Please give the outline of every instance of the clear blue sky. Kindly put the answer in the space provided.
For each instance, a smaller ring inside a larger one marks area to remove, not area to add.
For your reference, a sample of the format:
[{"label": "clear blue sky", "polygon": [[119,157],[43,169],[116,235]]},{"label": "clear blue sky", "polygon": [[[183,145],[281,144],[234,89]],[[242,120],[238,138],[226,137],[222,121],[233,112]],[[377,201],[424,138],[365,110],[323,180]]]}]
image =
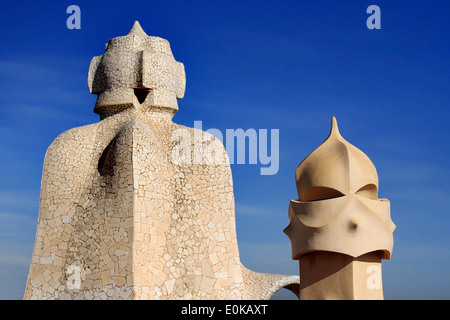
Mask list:
[{"label": "clear blue sky", "polygon": [[[238,242],[243,263],[255,271],[298,274],[297,262],[290,260],[290,242],[282,231],[288,223],[287,210],[289,201],[296,198],[294,174],[297,165],[328,136],[332,115],[337,118],[342,136],[369,156],[377,168],[380,182],[380,197],[390,198],[392,219],[397,224],[392,260],[382,263],[385,299],[450,299],[450,233],[449,104],[450,100],[449,67],[449,20],[450,2],[445,0],[423,1],[322,1],[228,1],[11,1],[2,3],[0,13],[0,213],[0,299],[22,299],[35,237],[43,160],[47,147],[63,131],[100,120],[93,112],[96,96],[90,95],[87,86],[87,71],[92,57],[103,54],[105,43],[111,38],[127,34],[135,20],[139,20],[147,34],[167,39],[177,60],[184,63],[187,76],[186,94],[173,121],[192,127],[195,120],[202,120],[204,129],[280,129],[280,169],[276,175],[260,176],[260,165],[232,165],[235,193]],[[381,30],[368,30],[366,9],[371,3],[381,7]],[[68,30],[66,7],[76,3],[81,9],[81,30]]]}]

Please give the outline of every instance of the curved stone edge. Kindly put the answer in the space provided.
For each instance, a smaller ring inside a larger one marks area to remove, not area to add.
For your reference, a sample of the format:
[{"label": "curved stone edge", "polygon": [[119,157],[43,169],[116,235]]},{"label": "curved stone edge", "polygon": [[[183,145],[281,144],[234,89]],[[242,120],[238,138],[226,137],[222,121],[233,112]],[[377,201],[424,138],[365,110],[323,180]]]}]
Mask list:
[{"label": "curved stone edge", "polygon": [[248,300],[269,300],[273,295],[276,292],[283,288],[287,289],[294,293],[299,298],[300,281],[300,277],[297,275],[290,275],[272,274],[256,272],[248,269],[242,266],[242,274],[247,288]]}]

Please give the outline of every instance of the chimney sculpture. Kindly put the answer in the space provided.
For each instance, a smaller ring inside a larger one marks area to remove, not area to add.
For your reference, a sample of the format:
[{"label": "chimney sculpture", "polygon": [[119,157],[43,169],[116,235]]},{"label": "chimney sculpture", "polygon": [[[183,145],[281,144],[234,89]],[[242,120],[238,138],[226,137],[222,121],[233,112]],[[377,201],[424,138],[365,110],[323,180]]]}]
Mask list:
[{"label": "chimney sculpture", "polygon": [[147,36],[137,21],[128,35],[111,39],[106,46],[104,55],[93,58],[89,68],[88,83],[90,92],[99,95],[94,111],[100,115],[101,122],[65,131],[50,145],[45,157],[41,188],[40,209],[34,250],[24,298],[29,299],[267,299],[278,290],[285,287],[298,293],[299,277],[259,273],[248,270],[241,264],[236,236],[233,185],[231,171],[226,151],[218,139],[200,130],[184,127],[171,121],[178,109],[177,100],[184,95],[186,79],[183,64],[174,60],[168,40]]},{"label": "chimney sculpture", "polygon": [[390,202],[386,199],[378,199],[378,178],[376,170],[369,158],[361,151],[349,143],[340,135],[335,118],[333,116],[331,131],[326,141],[303,160],[296,170],[296,180],[299,200],[291,200],[289,207],[289,224],[284,231],[291,240],[292,250],[292,259],[299,260],[300,274],[300,300],[321,299],[355,300],[366,299],[374,300],[383,299],[381,268],[381,259],[390,259],[393,247],[393,232],[395,227],[390,217]]}]

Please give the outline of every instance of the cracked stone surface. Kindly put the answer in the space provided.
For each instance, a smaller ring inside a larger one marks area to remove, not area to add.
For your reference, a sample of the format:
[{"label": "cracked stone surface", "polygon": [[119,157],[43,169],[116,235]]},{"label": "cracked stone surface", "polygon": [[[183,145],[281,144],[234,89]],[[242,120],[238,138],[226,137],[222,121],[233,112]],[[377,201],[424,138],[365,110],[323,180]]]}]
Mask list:
[{"label": "cracked stone surface", "polygon": [[[168,41],[157,37],[148,37],[137,21],[128,35],[111,39],[106,46],[105,55],[92,58],[87,81],[90,92],[98,95],[95,111],[101,119],[98,123],[71,129],[59,135],[46,152],[42,179],[40,209],[34,250],[24,298],[29,299],[269,299],[274,292],[284,287],[298,292],[299,277],[259,273],[248,270],[240,262],[236,233],[232,176],[226,151],[220,141],[205,132],[176,124],[171,120],[178,109],[177,99],[183,98],[186,80],[183,64],[174,59]],[[189,159],[198,159],[200,154],[200,161],[179,161]],[[217,161],[211,161],[211,153]]]}]

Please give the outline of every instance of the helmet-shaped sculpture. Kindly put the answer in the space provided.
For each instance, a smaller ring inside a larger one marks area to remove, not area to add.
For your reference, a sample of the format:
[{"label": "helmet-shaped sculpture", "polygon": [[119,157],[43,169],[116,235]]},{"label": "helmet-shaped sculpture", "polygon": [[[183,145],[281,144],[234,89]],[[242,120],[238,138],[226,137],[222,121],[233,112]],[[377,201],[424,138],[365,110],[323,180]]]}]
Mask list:
[{"label": "helmet-shaped sculpture", "polygon": [[[178,109],[177,98],[182,98],[185,90],[184,65],[174,60],[168,41],[157,37],[148,37],[136,21],[129,35],[111,39],[108,43],[104,55],[93,58],[89,70],[88,81],[90,92],[99,95],[94,111],[100,115],[102,121],[68,130],[56,138],[46,153],[42,178],[40,208],[35,246],[24,298],[29,299],[229,299],[267,299],[284,286],[298,294],[299,277],[255,272],[245,268],[240,259],[236,232],[233,181],[229,163],[179,161],[181,156],[173,151],[182,150],[184,154],[214,154],[228,160],[226,151],[220,140],[206,132],[175,123],[171,120]],[[199,135],[203,139],[201,144],[196,142]]]},{"label": "helmet-shaped sculpture", "polygon": [[355,257],[371,252],[380,251],[383,259],[390,259],[393,247],[393,233],[395,226],[390,219],[390,202],[386,199],[378,199],[378,177],[375,167],[368,157],[360,150],[346,141],[340,134],[337,125],[336,120],[333,116],[331,130],[327,140],[301,162],[296,171],[296,180],[299,200],[290,201],[289,212],[290,225],[284,230],[292,242],[292,258],[298,260],[303,254],[314,251],[326,251],[340,253]]},{"label": "helmet-shaped sculpture", "polygon": [[98,96],[94,111],[104,117],[131,107],[142,108],[158,107],[172,109],[174,114],[178,111],[177,99],[183,98],[185,90],[186,79],[184,65],[174,59],[169,42],[161,38],[147,35],[136,20],[128,35],[111,39],[106,45],[104,54],[93,58],[90,65],[88,76],[88,84],[90,92]]}]

